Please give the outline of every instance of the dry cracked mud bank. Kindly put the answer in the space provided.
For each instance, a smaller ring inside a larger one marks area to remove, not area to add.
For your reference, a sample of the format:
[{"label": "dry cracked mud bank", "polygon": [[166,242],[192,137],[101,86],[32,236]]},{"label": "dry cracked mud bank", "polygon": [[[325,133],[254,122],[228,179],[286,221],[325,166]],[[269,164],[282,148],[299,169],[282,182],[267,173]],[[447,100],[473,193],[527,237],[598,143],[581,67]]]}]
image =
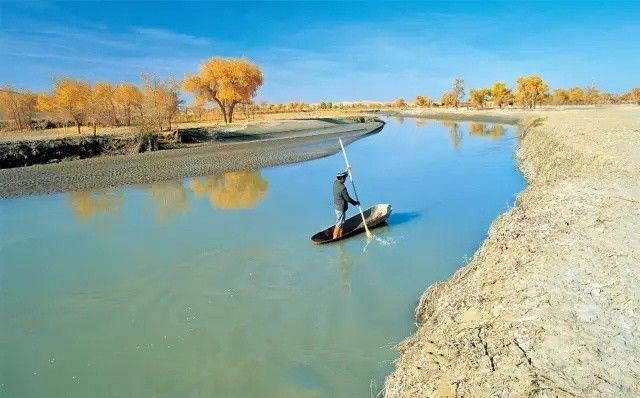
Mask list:
[{"label": "dry cracked mud bank", "polygon": [[[447,281],[434,284],[421,296],[416,312],[418,331],[398,346],[401,355],[392,374],[386,378],[385,397],[503,397],[640,396],[640,106],[610,106],[597,108],[524,112],[494,112],[497,121],[517,116],[521,137],[516,156],[529,185],[519,194],[515,206],[492,223],[488,236],[471,261]],[[431,117],[429,112],[412,111],[406,115]]]}]

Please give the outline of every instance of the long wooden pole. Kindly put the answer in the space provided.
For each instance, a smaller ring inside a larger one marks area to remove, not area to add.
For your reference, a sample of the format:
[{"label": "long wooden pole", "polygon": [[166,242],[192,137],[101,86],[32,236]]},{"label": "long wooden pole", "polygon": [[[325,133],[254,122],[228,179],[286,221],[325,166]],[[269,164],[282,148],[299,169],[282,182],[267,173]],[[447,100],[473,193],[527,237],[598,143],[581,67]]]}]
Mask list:
[{"label": "long wooden pole", "polygon": [[[354,193],[355,199],[359,202],[359,200],[355,185],[347,155],[341,138],[339,138],[340,145],[347,168],[348,173]],[[372,237],[371,233],[368,228],[366,220],[360,204],[358,204],[358,208],[363,221],[363,222],[367,237],[370,238]]]}]

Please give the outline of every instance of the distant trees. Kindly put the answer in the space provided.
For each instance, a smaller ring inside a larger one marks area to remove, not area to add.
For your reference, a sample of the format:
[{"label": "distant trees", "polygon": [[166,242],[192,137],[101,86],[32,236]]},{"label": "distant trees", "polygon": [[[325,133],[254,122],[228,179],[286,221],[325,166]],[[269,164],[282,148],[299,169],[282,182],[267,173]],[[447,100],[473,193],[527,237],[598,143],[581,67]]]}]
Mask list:
[{"label": "distant trees", "polygon": [[125,126],[130,126],[132,122],[132,115],[135,110],[139,115],[141,119],[143,116],[143,112],[142,108],[144,100],[144,96],[141,90],[133,84],[122,82],[115,87],[113,94],[113,101],[119,112],[121,112],[122,116],[121,120]]},{"label": "distant trees", "polygon": [[451,92],[454,96],[455,100],[454,105],[458,109],[459,105],[463,98],[465,93],[464,86],[464,80],[460,78],[456,78],[453,83]]},{"label": "distant trees", "polygon": [[525,108],[534,109],[537,107],[548,94],[548,86],[538,75],[530,75],[517,78],[516,85],[515,100]]},{"label": "distant trees", "polygon": [[163,80],[156,76],[147,74],[142,74],[143,86],[143,99],[144,97],[143,107],[147,118],[157,123],[160,131],[162,131],[165,120],[167,123],[169,131],[172,125],[172,121],[178,111],[180,103],[179,96],[179,83],[172,79]]},{"label": "distant trees", "polygon": [[428,107],[433,105],[433,101],[431,98],[420,95],[417,95],[415,99],[415,105],[421,107]]},{"label": "distant trees", "polygon": [[511,91],[504,82],[495,82],[489,90],[489,94],[494,104],[501,108],[506,104],[513,101],[513,96]]},{"label": "distant trees", "polygon": [[465,93],[464,86],[464,80],[460,78],[455,78],[452,84],[451,90],[442,94],[440,100],[441,105],[446,106],[453,106],[458,108],[463,98]]},{"label": "distant trees", "polygon": [[579,104],[583,103],[584,99],[584,91],[579,87],[573,87],[568,90],[568,99],[569,103],[574,104]]},{"label": "distant trees", "polygon": [[403,97],[399,97],[393,101],[390,105],[393,107],[401,108],[407,106],[406,102]]},{"label": "distant trees", "polygon": [[256,65],[245,59],[239,59],[215,57],[207,59],[202,65],[198,74],[186,76],[182,86],[184,90],[194,94],[196,98],[217,104],[221,109],[225,123],[233,122],[233,111],[237,104],[247,104],[251,102],[257,90],[263,83],[262,73]]},{"label": "distant trees", "polygon": [[450,92],[447,92],[441,95],[440,102],[442,106],[455,106],[456,102],[456,98],[454,93]]},{"label": "distant trees", "polygon": [[491,93],[491,89],[481,88],[479,89],[471,89],[469,93],[469,99],[470,103],[478,108],[484,108],[485,104],[489,98]]},{"label": "distant trees", "polygon": [[622,101],[627,102],[635,103],[639,105],[640,105],[640,87],[632,88],[629,92],[625,93],[621,96]]},{"label": "distant trees", "polygon": [[550,102],[555,105],[563,105],[568,103],[569,101],[569,94],[566,90],[559,88],[553,91],[550,97]]},{"label": "distant trees", "polygon": [[52,91],[50,94],[39,95],[37,99],[37,105],[40,110],[50,113],[55,118],[62,121],[72,121],[77,128],[78,135],[81,133],[81,126],[90,112],[91,101],[92,97],[92,90],[89,84],[80,80],[75,80],[67,77],[63,77],[56,80]]},{"label": "distant trees", "polygon": [[17,91],[8,86],[0,87],[0,118],[9,121],[13,121],[15,127],[19,130],[29,128],[31,127],[31,121],[36,110],[37,96],[31,92],[25,91]]}]

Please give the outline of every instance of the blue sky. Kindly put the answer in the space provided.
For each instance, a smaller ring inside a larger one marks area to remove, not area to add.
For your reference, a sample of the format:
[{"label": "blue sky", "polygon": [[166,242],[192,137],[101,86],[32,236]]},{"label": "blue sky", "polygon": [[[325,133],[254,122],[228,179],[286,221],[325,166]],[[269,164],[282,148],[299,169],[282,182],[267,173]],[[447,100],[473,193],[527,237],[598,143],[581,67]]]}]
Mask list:
[{"label": "blue sky", "polygon": [[483,87],[499,79],[513,85],[517,75],[539,73],[552,87],[594,84],[607,91],[620,92],[640,84],[640,1],[511,1],[502,2],[470,1],[422,2],[203,2],[89,2],[0,2],[0,83],[37,91],[47,90],[56,76],[67,75],[92,81],[138,81],[141,71],[180,78],[186,73],[196,71],[201,61],[213,55],[250,58],[262,68],[266,80],[257,98],[277,102],[300,100],[312,102],[324,100],[390,100],[398,96],[413,98],[417,93],[438,98],[458,75],[464,78],[467,87]]}]

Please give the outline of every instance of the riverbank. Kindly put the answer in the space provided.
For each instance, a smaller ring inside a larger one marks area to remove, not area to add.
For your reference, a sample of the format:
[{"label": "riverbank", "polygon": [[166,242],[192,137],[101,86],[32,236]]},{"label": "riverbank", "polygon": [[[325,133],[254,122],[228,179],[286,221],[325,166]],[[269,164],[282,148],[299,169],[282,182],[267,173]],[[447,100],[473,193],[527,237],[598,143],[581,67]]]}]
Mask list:
[{"label": "riverbank", "polygon": [[[92,189],[133,184],[143,184],[187,177],[204,176],[227,171],[253,170],[265,167],[308,160],[329,155],[338,152],[337,136],[345,138],[348,143],[383,129],[384,123],[371,117],[352,117],[269,121],[237,126],[219,126],[178,131],[181,139],[163,137],[145,136],[141,140],[136,137],[103,137],[99,138],[118,150],[110,156],[101,156],[100,148],[94,150],[88,158],[76,160],[77,151],[85,151],[85,142],[93,146],[95,142],[85,138],[78,138],[76,142],[69,138],[62,139],[70,142],[64,147],[71,160],[52,163],[0,169],[0,197],[12,197],[22,195]],[[42,147],[61,140],[57,139],[34,142],[4,142],[7,156],[20,155],[42,154]],[[55,154],[60,152],[55,147],[49,152]],[[162,139],[170,147],[162,148]],[[111,145],[115,140],[123,145]],[[185,137],[199,137],[193,140]],[[140,145],[146,150],[140,151]],[[153,149],[166,149],[147,151]]]},{"label": "riverbank", "polygon": [[[640,396],[640,240],[637,227],[640,222],[640,109],[636,106],[611,106],[565,110],[456,112],[456,118],[467,120],[477,117],[498,121],[515,117],[522,135],[516,155],[529,186],[518,196],[515,206],[492,223],[488,236],[471,261],[447,281],[432,285],[421,297],[416,312],[418,331],[398,346],[401,355],[392,374],[386,378],[385,396]],[[433,118],[434,111],[411,110],[398,115]]]}]

